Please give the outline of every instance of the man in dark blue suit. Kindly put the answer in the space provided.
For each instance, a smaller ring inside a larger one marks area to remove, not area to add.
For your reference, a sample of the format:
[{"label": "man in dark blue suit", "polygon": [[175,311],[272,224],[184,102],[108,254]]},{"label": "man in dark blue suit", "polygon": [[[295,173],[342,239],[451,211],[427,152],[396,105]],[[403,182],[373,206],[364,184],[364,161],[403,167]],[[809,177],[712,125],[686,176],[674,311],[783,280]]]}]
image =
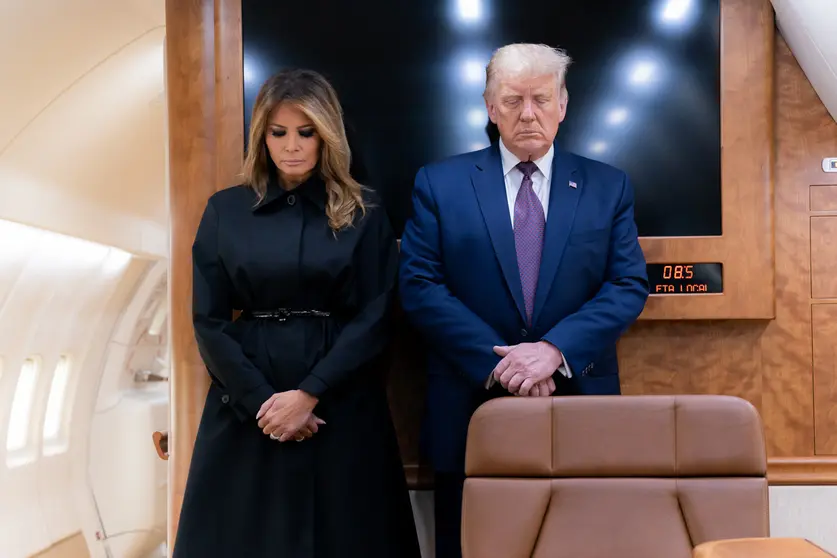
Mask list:
[{"label": "man in dark blue suit", "polygon": [[620,394],[616,349],[617,338],[639,317],[648,295],[645,260],[638,241],[632,188],[624,171],[560,150],[553,142],[566,113],[568,97],[563,81],[571,59],[562,51],[541,45],[515,44],[497,50],[488,64],[485,97],[489,118],[498,127],[501,141],[482,151],[460,155],[423,167],[417,174],[413,196],[413,214],[404,231],[401,244],[400,297],[408,317],[429,343],[426,439],[436,478],[436,558],[460,557],[460,519],[466,438],[470,416],[480,404],[495,396],[601,395]]}]

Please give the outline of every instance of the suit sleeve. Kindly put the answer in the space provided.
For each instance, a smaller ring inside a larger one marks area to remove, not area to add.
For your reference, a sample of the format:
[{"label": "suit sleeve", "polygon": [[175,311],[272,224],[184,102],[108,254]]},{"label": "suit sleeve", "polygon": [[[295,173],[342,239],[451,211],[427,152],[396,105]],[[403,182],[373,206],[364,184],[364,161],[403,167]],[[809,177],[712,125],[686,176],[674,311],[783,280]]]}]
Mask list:
[{"label": "suit sleeve", "polygon": [[218,215],[210,199],[201,220],[192,249],[193,263],[193,323],[199,352],[210,374],[229,395],[231,405],[241,421],[255,417],[263,402],[273,395],[274,389],[269,385],[261,371],[247,358],[239,342],[229,334],[229,328],[232,324],[232,290],[229,278],[220,260],[218,249]]},{"label": "suit sleeve", "polygon": [[567,364],[575,371],[584,370],[606,347],[613,346],[624,332],[638,317],[644,308],[649,292],[645,258],[639,243],[637,230],[634,219],[634,200],[633,191],[627,177],[623,176],[621,197],[617,207],[611,232],[605,280],[596,295],[582,306],[578,311],[562,320],[542,338],[561,350]]},{"label": "suit sleeve", "polygon": [[367,220],[355,251],[353,266],[357,274],[355,278],[357,313],[343,328],[332,347],[299,385],[299,389],[320,398],[328,391],[350,380],[351,376],[363,370],[363,366],[382,354],[390,340],[392,309],[397,272],[398,249],[397,242],[384,208],[376,206],[367,209]]},{"label": "suit sleeve", "polygon": [[469,309],[451,293],[445,283],[445,272],[442,254],[439,215],[426,170],[422,168],[417,174],[413,195],[413,214],[406,226],[401,242],[400,280],[399,289],[403,309],[412,323],[435,349],[457,368],[465,373],[476,388],[485,389],[490,374],[501,358],[493,352],[493,346],[502,346],[506,344],[497,332]]}]

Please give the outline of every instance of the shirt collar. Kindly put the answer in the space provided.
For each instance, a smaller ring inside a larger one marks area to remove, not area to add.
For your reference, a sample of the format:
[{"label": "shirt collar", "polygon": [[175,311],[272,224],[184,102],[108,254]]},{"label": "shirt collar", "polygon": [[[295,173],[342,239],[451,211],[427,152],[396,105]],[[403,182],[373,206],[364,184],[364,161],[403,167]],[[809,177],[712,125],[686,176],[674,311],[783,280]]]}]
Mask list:
[{"label": "shirt collar", "polygon": [[[504,177],[520,163],[520,159],[508,150],[504,144],[501,138],[499,144],[502,162]],[[548,181],[550,179],[552,167],[552,163],[554,158],[554,145],[551,145],[547,153],[542,157],[534,161],[538,169]]]}]

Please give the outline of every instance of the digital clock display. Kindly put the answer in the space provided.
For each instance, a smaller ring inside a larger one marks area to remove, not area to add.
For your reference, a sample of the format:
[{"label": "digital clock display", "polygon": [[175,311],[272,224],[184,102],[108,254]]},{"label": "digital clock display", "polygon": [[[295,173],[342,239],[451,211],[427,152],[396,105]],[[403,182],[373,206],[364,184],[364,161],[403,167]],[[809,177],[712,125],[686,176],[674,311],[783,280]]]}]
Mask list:
[{"label": "digital clock display", "polygon": [[723,293],[723,263],[648,263],[647,268],[651,295],[660,294],[714,294]]}]

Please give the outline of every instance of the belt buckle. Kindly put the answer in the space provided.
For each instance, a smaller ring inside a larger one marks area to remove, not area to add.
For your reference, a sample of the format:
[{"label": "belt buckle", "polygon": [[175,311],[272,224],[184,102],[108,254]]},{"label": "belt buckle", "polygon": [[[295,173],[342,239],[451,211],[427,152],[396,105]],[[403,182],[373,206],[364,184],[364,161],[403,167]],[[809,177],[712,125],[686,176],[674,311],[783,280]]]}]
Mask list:
[{"label": "belt buckle", "polygon": [[287,321],[288,317],[290,316],[290,312],[286,309],[280,309],[282,310],[275,311],[275,316],[279,322],[283,322]]}]

